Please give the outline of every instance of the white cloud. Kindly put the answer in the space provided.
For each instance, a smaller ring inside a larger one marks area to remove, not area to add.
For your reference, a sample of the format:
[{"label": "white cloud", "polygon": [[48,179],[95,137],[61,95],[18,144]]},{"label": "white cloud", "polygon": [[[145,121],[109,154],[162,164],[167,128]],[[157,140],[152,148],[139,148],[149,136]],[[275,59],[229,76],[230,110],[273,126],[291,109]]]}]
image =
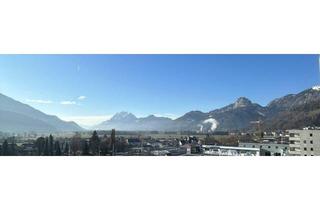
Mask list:
[{"label": "white cloud", "polygon": [[54,103],[50,100],[35,99],[26,99],[26,101],[31,103],[46,104],[51,104]]},{"label": "white cloud", "polygon": [[61,116],[60,118],[66,121],[73,121],[79,124],[79,125],[86,126],[94,126],[99,124],[103,122],[104,121],[108,120],[113,116],[111,115],[97,115],[95,116]]},{"label": "white cloud", "polygon": [[78,100],[84,100],[88,97],[84,96],[80,96],[79,95]]},{"label": "white cloud", "polygon": [[60,104],[63,105],[75,105],[78,104],[74,101],[61,101]]}]

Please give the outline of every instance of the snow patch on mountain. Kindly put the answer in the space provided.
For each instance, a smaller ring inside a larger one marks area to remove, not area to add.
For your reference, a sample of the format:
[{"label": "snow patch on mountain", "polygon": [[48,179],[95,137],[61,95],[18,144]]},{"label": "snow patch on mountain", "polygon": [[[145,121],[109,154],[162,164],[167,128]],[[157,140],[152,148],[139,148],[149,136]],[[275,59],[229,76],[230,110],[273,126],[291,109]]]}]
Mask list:
[{"label": "snow patch on mountain", "polygon": [[259,111],[257,113],[262,116],[264,117],[267,116],[263,113]]},{"label": "snow patch on mountain", "polygon": [[312,87],[313,90],[320,91],[320,85],[318,86],[316,86]]}]

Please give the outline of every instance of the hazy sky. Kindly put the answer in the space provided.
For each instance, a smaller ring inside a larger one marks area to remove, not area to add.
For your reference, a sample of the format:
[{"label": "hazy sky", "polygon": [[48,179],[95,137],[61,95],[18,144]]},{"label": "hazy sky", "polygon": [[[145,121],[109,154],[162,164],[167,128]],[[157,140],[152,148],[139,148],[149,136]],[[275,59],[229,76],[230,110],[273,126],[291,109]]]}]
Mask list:
[{"label": "hazy sky", "polygon": [[101,121],[120,111],[129,111],[138,116],[146,116],[152,114],[172,117],[176,117],[192,110],[208,111],[231,103],[241,96],[245,96],[255,102],[265,105],[275,98],[291,93],[295,93],[320,83],[318,68],[318,55],[312,55],[0,55],[0,92],[15,99],[28,104],[46,113],[57,115],[63,119],[74,120],[81,124],[91,125]]}]

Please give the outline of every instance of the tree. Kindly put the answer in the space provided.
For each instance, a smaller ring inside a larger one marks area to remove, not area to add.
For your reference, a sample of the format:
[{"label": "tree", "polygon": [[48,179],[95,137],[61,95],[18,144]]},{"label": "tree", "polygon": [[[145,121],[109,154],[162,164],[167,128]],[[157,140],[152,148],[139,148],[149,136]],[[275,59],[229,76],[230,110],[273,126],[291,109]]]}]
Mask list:
[{"label": "tree", "polygon": [[49,146],[48,152],[50,156],[53,156],[54,154],[54,142],[53,137],[50,133],[49,140],[49,144],[48,148]]},{"label": "tree", "polygon": [[65,144],[64,152],[62,153],[66,156],[69,156],[69,144],[67,141]]},{"label": "tree", "polygon": [[81,152],[81,135],[78,133],[76,133],[72,138],[70,146],[71,151],[72,155],[79,155],[79,152]]},{"label": "tree", "polygon": [[17,146],[13,141],[10,145],[9,150],[9,155],[13,156],[17,155],[16,146]]},{"label": "tree", "polygon": [[55,150],[55,156],[61,156],[61,150],[59,141],[55,141],[55,146],[54,144]]},{"label": "tree", "polygon": [[115,148],[116,150],[115,145],[116,145],[115,134],[115,129],[112,129],[111,136],[111,151],[112,149],[111,153],[113,157],[115,154]]},{"label": "tree", "polygon": [[93,155],[100,155],[100,140],[98,135],[96,131],[94,131],[91,138],[90,139],[90,149]]},{"label": "tree", "polygon": [[83,156],[87,156],[90,155],[89,150],[89,146],[87,141],[84,141],[82,154]]},{"label": "tree", "polygon": [[6,139],[2,145],[2,155],[4,156],[8,156],[9,154],[8,143]]},{"label": "tree", "polygon": [[101,145],[100,143],[101,147],[101,155],[105,155],[109,154],[110,150],[110,140],[107,135],[104,135],[103,139],[101,141]]},{"label": "tree", "polygon": [[37,154],[38,156],[43,155],[45,143],[45,139],[43,137],[39,137],[39,139],[38,137],[35,143],[35,145],[37,149]]},{"label": "tree", "polygon": [[48,138],[45,139],[44,152],[44,156],[48,156],[49,154],[49,142]]}]

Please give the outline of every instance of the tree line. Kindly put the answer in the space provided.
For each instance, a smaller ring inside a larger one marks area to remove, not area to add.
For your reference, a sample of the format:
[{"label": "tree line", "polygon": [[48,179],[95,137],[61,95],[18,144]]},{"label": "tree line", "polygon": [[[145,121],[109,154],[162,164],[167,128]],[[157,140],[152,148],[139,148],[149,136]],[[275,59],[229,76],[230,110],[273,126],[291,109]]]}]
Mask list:
[{"label": "tree line", "polygon": [[106,135],[103,137],[104,141],[102,141],[97,132],[98,131],[93,131],[91,138],[89,140],[80,138],[82,137],[77,134],[68,141],[63,141],[55,140],[51,134],[47,137],[40,137],[34,141],[31,152],[27,153],[23,149],[19,149],[16,143],[5,140],[2,144],[0,150],[0,155],[7,156],[21,155],[26,154],[26,155],[49,156],[70,156],[68,155],[77,156],[89,156],[112,155],[116,155],[117,150],[124,150],[124,145],[120,142],[116,140],[116,136],[114,128],[109,139]]}]

